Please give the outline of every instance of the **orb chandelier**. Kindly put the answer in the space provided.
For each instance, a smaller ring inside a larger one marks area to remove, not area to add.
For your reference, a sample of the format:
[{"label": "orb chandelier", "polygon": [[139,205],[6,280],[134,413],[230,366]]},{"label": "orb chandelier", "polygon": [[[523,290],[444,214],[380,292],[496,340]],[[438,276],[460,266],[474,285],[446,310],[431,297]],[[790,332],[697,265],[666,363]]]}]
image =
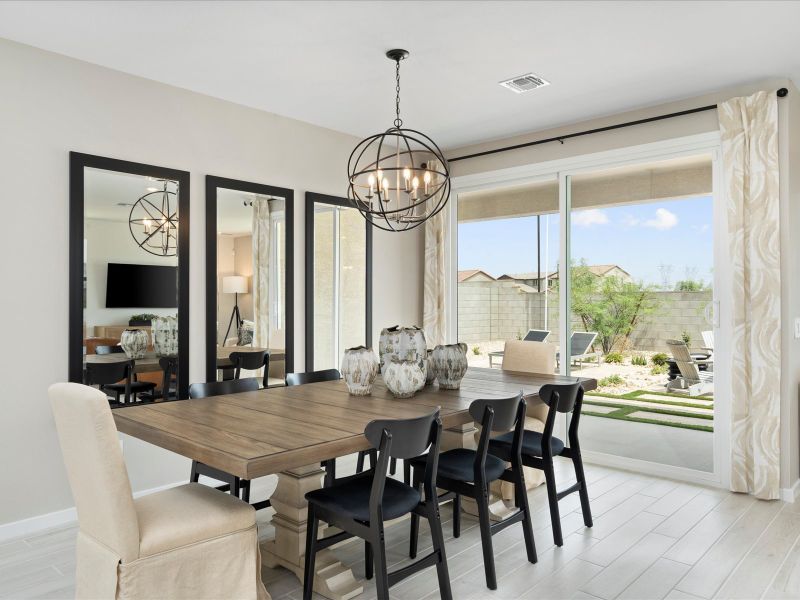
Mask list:
[{"label": "orb chandelier", "polygon": [[129,216],[129,229],[134,240],[139,247],[149,253],[159,256],[177,256],[178,203],[177,199],[178,183],[170,180],[161,180],[162,188],[151,191],[141,197],[133,204]]},{"label": "orb chandelier", "polygon": [[396,62],[396,116],[393,126],[384,132],[369,136],[356,145],[348,161],[348,197],[353,206],[374,226],[387,231],[405,231],[417,227],[441,211],[448,201],[450,190],[450,177],[448,165],[440,149],[430,137],[416,130],[404,128],[400,113],[400,62],[409,56],[409,52],[401,49],[387,51],[386,56]]}]

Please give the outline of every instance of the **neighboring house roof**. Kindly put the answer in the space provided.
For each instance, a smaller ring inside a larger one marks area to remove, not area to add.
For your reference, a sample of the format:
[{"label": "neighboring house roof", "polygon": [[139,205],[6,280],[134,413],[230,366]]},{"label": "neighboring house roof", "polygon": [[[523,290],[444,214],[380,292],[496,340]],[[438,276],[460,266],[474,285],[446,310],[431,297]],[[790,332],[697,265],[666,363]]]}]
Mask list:
[{"label": "neighboring house roof", "polygon": [[[615,269],[619,271],[629,278],[631,277],[628,272],[617,265],[612,264],[610,265],[587,265],[586,267],[589,271],[591,273],[599,277],[605,276]],[[551,278],[556,279],[558,278],[558,272],[556,271],[550,275]]]},{"label": "neighboring house roof", "polygon": [[458,277],[457,279],[458,283],[467,281],[479,275],[481,275],[490,280],[494,281],[496,279],[494,277],[482,270],[478,269],[472,269],[470,270],[458,271]]},{"label": "neighboring house roof", "polygon": [[540,278],[544,277],[544,274],[539,274],[535,272],[526,272],[528,273],[508,274],[504,274],[498,277],[497,280],[536,280]]}]

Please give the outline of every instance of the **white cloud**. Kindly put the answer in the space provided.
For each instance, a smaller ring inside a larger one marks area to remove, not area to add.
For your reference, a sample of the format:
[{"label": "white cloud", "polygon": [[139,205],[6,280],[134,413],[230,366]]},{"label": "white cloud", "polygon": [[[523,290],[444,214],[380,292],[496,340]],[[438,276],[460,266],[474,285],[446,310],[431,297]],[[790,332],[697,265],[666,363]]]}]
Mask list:
[{"label": "white cloud", "polygon": [[641,223],[640,219],[637,218],[630,214],[626,214],[622,217],[622,222],[623,226],[628,227],[635,227]]},{"label": "white cloud", "polygon": [[667,230],[675,227],[678,223],[678,218],[675,214],[664,208],[658,208],[655,212],[655,218],[644,221],[644,226],[662,230]]},{"label": "white cloud", "polygon": [[710,225],[708,224],[705,224],[701,225],[693,225],[692,228],[699,233],[704,233],[710,230]]},{"label": "white cloud", "polygon": [[602,225],[606,224],[610,221],[604,211],[597,209],[590,209],[586,210],[575,211],[571,218],[574,225],[584,227],[590,227],[596,225]]}]

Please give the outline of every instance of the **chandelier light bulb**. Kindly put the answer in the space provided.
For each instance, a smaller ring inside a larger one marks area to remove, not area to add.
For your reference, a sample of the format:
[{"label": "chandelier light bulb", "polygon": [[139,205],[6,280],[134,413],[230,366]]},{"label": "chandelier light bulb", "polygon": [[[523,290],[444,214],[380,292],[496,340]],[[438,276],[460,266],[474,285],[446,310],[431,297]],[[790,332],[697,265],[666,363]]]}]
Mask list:
[{"label": "chandelier light bulb", "polygon": [[369,192],[369,196],[367,197],[372,197],[374,189],[375,182],[376,180],[374,175],[370,174],[368,178]]}]

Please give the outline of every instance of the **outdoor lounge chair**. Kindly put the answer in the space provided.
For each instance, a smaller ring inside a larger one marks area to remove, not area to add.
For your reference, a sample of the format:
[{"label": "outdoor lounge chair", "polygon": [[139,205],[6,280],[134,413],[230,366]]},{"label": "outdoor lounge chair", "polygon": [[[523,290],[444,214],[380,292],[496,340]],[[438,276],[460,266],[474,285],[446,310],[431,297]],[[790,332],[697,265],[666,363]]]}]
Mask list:
[{"label": "outdoor lounge chair", "polygon": [[666,386],[667,390],[677,389],[686,390],[690,396],[699,396],[713,391],[713,371],[701,371],[699,367],[710,361],[693,358],[686,343],[680,340],[667,340],[666,343],[680,371],[680,376],[668,382]]},{"label": "outdoor lounge chair", "polygon": [[[591,351],[592,345],[597,336],[597,332],[576,332],[572,333],[570,341],[570,356],[571,362],[577,366],[583,362],[594,358],[599,366],[601,353],[596,351]],[[560,352],[556,356],[557,364],[560,364]]]},{"label": "outdoor lounge chair", "polygon": [[[523,341],[542,342],[546,341],[550,334],[550,330],[540,330],[530,329],[523,339]],[[501,358],[505,355],[503,351],[488,352],[490,368],[494,367],[494,358]]]}]

